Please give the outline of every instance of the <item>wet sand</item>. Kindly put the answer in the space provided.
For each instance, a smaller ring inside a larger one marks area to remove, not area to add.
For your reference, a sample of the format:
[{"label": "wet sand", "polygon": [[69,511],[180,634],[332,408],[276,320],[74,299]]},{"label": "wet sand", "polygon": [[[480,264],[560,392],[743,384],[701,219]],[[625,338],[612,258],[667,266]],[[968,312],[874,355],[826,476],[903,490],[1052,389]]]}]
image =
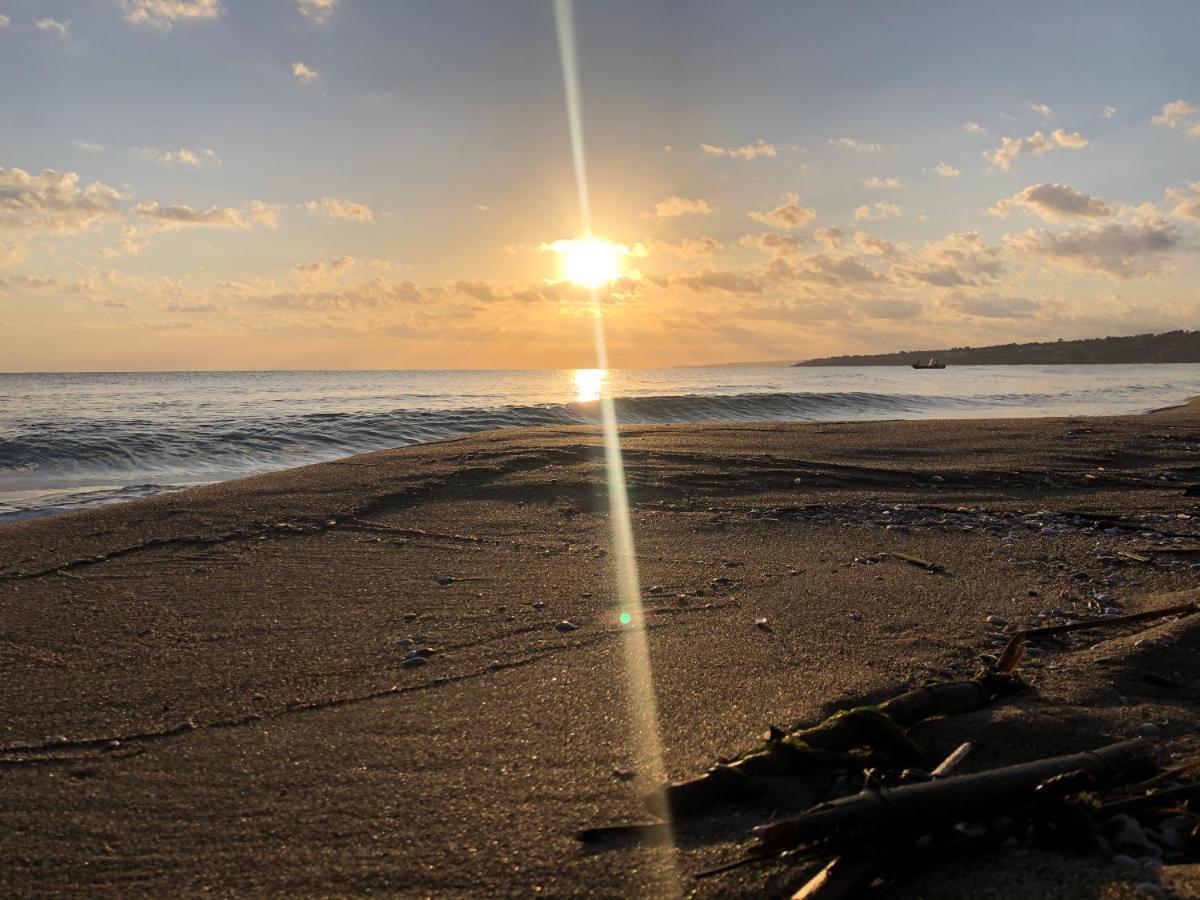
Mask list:
[{"label": "wet sand", "polygon": [[[0,529],[0,870],[7,895],[288,894],[639,896],[653,892],[670,850],[618,846],[584,851],[573,835],[579,827],[643,818],[644,778],[619,779],[614,771],[634,767],[622,633],[616,620],[599,437],[592,428],[543,428],[497,432],[363,456]],[[1122,418],[628,427],[623,434],[663,744],[672,777],[688,776],[756,742],[767,723],[817,722],[830,707],[888,696],[924,682],[972,675],[995,646],[986,617],[1031,624],[1041,612],[1083,615],[1099,593],[1128,613],[1162,604],[1161,594],[1196,590],[1197,570],[1187,555],[1114,565],[1095,554],[1200,543],[1200,509],[1185,488],[1200,481],[1200,403],[1144,416]],[[961,771],[1097,747],[1154,723],[1171,753],[1200,750],[1200,623],[1191,619],[1049,649],[1021,667],[1036,690],[991,710],[918,726],[913,736],[936,756],[968,738],[980,745]],[[1118,897],[1146,878],[1097,858],[1030,853],[959,862],[910,882],[888,896]],[[773,814],[769,803],[679,827],[681,888],[705,896],[783,894],[804,882],[808,869],[775,865],[695,883],[688,874],[736,857],[748,828]],[[889,549],[936,562],[948,571],[933,574],[897,559],[855,563]],[[437,651],[424,666],[404,669],[401,638]],[[1183,868],[1163,875],[1187,896],[1197,880]],[[1173,689],[1144,679],[1148,672],[1179,684]]]}]

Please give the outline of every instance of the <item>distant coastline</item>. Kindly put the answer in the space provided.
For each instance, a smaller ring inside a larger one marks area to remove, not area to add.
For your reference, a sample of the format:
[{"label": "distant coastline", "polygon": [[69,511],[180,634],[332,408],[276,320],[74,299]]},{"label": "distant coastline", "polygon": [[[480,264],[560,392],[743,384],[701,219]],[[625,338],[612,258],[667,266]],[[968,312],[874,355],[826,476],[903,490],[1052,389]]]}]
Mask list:
[{"label": "distant coastline", "polygon": [[810,359],[792,364],[799,367],[908,365],[934,357],[948,365],[1059,365],[1200,363],[1200,331],[1185,331],[1179,330],[1165,333],[1077,340],[1062,340],[1019,344],[1015,343],[974,348],[966,347],[912,350],[870,355],[847,355]]}]

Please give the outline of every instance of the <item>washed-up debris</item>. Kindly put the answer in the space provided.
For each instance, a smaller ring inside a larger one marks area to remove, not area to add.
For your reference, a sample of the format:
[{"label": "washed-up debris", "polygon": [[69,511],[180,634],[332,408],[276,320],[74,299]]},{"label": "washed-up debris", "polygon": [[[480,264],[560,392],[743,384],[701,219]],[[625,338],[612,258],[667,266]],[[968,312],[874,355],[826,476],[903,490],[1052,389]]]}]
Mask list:
[{"label": "washed-up debris", "polygon": [[[929,718],[983,709],[1025,686],[1013,672],[1019,655],[1002,671],[984,671],[970,681],[933,684],[904,693],[878,705],[846,708],[812,727],[769,728],[763,743],[732,759],[723,759],[700,777],[660,787],[643,798],[659,820],[588,828],[577,834],[581,841],[662,842],[688,827],[690,817],[711,816],[729,805],[758,806],[774,820],[752,830],[750,849],[739,859],[697,875],[706,878],[741,866],[790,863],[816,864],[816,871],[793,896],[806,900],[856,897],[873,885],[887,885],[939,862],[1008,845],[1091,852],[1140,872],[1156,890],[1160,865],[1200,860],[1200,757],[1161,771],[1157,739],[1165,732],[1157,722],[1143,722],[1133,740],[961,775],[957,770],[974,749],[970,740],[960,743],[936,766],[908,729]],[[1052,637],[1058,633],[1141,623],[1200,611],[1200,598],[1145,612],[1039,629],[1011,625],[998,615],[988,622],[1018,647],[1029,637]]]},{"label": "washed-up debris", "polygon": [[1167,607],[1124,616],[1108,615],[1102,618],[1085,620],[1037,628],[1022,628],[1015,631],[996,665],[997,670],[1001,672],[1009,672],[1013,670],[1026,652],[1025,643],[1032,638],[1043,637],[1099,628],[1107,628],[1150,621],[1173,616],[1186,616],[1200,611],[1200,600],[1194,600]]},{"label": "washed-up debris", "polygon": [[721,805],[752,802],[769,787],[765,779],[811,775],[837,768],[858,768],[871,764],[899,764],[900,768],[926,765],[924,754],[905,734],[904,729],[931,716],[954,714],[979,709],[1022,688],[1020,680],[1012,676],[985,674],[972,681],[928,685],[901,695],[876,707],[865,706],[844,710],[813,727],[787,732],[774,727],[766,734],[766,742],[729,762],[719,764],[697,778],[666,786],[644,798],[652,811],[677,817],[699,815]]}]

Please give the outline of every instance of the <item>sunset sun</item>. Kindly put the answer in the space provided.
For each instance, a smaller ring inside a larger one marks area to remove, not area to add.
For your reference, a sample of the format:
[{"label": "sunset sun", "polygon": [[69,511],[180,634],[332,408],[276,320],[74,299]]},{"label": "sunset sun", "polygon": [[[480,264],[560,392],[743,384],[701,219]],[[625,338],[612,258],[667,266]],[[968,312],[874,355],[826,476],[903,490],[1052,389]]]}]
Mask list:
[{"label": "sunset sun", "polygon": [[560,256],[563,279],[580,286],[593,289],[601,287],[617,279],[621,274],[621,257],[627,253],[627,248],[601,240],[588,238],[576,240],[559,240],[551,246]]}]

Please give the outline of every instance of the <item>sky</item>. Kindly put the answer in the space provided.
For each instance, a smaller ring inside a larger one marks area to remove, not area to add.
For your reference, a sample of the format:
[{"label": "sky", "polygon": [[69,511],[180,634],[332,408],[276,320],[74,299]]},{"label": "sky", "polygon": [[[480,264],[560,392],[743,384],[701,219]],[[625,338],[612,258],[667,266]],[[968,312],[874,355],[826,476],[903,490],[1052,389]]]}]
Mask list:
[{"label": "sky", "polygon": [[[731,3],[705,0],[577,0],[574,17],[593,234],[621,247],[622,277],[600,291],[612,365],[659,366],[781,359],[1197,328],[1200,318],[1200,11],[1194,2],[973,2],[914,0]],[[582,234],[553,5],[541,0],[0,0],[0,371],[582,367],[594,363],[592,301],[587,291],[564,280],[553,244]]]}]

